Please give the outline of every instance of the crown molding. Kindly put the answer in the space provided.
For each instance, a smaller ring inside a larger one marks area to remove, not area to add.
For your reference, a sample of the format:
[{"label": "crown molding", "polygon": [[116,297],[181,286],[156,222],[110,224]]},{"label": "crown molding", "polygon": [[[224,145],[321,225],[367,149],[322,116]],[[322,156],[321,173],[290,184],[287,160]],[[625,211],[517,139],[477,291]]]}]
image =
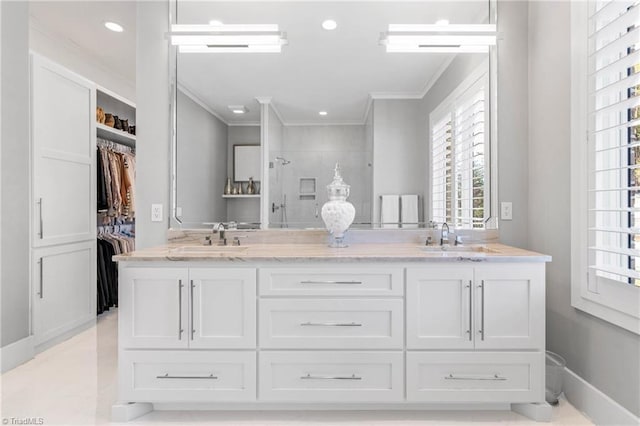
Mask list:
[{"label": "crown molding", "polygon": [[201,99],[196,95],[187,87],[182,83],[178,82],[177,86],[178,90],[182,92],[186,96],[194,102],[223,123],[228,126],[231,124],[211,108]]}]

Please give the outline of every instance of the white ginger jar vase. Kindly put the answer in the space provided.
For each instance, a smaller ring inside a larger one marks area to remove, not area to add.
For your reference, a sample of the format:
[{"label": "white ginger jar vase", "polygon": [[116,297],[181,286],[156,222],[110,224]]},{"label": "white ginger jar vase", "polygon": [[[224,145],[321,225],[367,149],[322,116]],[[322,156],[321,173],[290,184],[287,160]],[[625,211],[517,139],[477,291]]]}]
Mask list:
[{"label": "white ginger jar vase", "polygon": [[324,204],[321,211],[321,215],[327,229],[332,237],[332,241],[328,246],[337,248],[348,247],[344,242],[344,234],[352,223],[355,217],[355,208],[350,202],[346,201],[350,192],[350,185],[346,184],[340,174],[340,169],[339,164],[336,164],[333,181],[327,187],[328,199],[330,200]]}]

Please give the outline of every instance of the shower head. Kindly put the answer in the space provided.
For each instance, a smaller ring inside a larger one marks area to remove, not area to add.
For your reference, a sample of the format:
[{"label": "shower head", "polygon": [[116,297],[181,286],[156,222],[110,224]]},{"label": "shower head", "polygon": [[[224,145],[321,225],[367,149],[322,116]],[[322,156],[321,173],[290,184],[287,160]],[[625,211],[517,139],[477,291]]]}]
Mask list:
[{"label": "shower head", "polygon": [[283,166],[291,163],[292,162],[282,157],[278,157],[280,156],[277,157],[276,156],[274,161],[276,162],[280,161],[281,162]]}]

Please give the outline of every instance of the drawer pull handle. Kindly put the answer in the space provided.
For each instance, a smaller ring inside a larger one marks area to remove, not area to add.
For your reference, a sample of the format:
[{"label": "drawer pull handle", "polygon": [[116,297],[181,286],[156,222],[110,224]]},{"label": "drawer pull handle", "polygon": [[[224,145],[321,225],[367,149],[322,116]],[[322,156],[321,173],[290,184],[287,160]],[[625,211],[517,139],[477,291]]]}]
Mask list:
[{"label": "drawer pull handle", "polygon": [[363,283],[360,281],[346,281],[318,280],[308,280],[306,281],[301,281],[301,284],[333,284],[354,285],[359,285]]},{"label": "drawer pull handle", "polygon": [[493,376],[454,376],[453,374],[449,374],[449,375],[444,377],[445,380],[471,380],[494,381],[505,381],[508,379],[507,378],[499,376],[498,374],[494,374]]},{"label": "drawer pull handle", "polygon": [[301,323],[300,326],[321,326],[342,327],[361,327],[362,325],[363,324],[353,322],[349,323],[345,323],[325,322],[320,323],[308,322],[304,322],[306,323]]},{"label": "drawer pull handle", "polygon": [[362,377],[356,376],[357,375],[353,374],[350,376],[336,376],[316,375],[312,375],[309,373],[305,376],[301,376],[300,379],[311,380],[362,380]]},{"label": "drawer pull handle", "polygon": [[158,379],[205,379],[216,380],[219,378],[218,377],[211,374],[208,376],[170,376],[167,372],[165,375],[157,376],[155,377]]}]

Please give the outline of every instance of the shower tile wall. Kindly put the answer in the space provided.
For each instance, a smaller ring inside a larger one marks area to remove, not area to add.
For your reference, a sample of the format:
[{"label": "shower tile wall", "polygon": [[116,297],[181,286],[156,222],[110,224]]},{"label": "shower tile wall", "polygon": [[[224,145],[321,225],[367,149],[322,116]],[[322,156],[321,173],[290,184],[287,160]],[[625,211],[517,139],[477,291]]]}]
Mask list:
[{"label": "shower tile wall", "polygon": [[[280,155],[291,162],[286,165],[276,164],[271,173],[279,173],[282,178],[282,189],[287,199],[287,218],[290,225],[295,227],[296,223],[309,227],[324,227],[320,215],[321,206],[327,201],[326,186],[332,180],[335,163],[340,162],[342,177],[352,187],[349,199],[356,209],[355,223],[371,221],[372,170],[371,164],[372,146],[365,136],[365,125],[330,125],[328,126],[284,126],[282,145]],[[316,178],[316,200],[300,199],[300,178]]]}]

